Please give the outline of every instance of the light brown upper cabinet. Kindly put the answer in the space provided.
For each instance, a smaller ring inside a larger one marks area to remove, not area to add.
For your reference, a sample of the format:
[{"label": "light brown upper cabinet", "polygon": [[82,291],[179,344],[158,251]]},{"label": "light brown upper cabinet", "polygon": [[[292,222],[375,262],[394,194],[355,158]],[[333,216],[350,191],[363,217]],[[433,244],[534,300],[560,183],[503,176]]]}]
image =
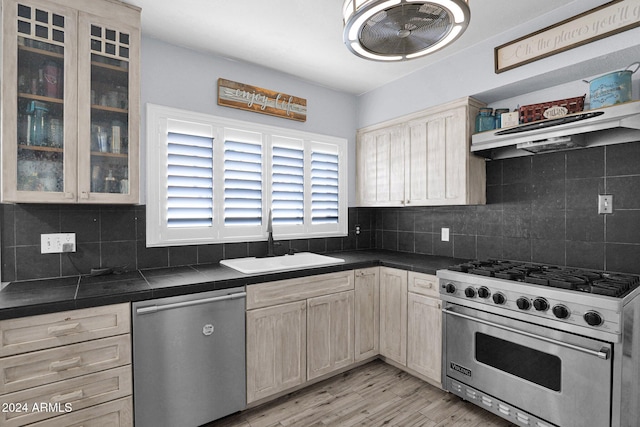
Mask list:
[{"label": "light brown upper cabinet", "polygon": [[486,200],[485,160],[470,153],[470,144],[476,115],[483,104],[472,98],[465,98],[359,130],[357,134],[356,157],[356,175],[357,201],[359,206],[423,206],[484,204]]},{"label": "light brown upper cabinet", "polygon": [[48,0],[2,0],[2,131],[2,202],[54,203],[137,203],[139,199],[139,108],[140,9],[117,1]]}]

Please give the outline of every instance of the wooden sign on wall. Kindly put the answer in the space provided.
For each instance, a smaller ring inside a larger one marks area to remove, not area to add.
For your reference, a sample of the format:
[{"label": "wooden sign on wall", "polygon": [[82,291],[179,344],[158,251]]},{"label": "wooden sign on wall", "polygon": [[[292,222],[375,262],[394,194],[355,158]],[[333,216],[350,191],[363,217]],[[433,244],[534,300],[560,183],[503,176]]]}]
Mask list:
[{"label": "wooden sign on wall", "polygon": [[296,97],[262,88],[257,87],[219,78],[218,81],[218,105],[266,114],[303,122],[306,121],[307,101],[303,98]]},{"label": "wooden sign on wall", "polygon": [[636,0],[615,0],[553,25],[495,48],[495,72],[498,73],[580,46],[635,27],[640,26],[640,3]]}]

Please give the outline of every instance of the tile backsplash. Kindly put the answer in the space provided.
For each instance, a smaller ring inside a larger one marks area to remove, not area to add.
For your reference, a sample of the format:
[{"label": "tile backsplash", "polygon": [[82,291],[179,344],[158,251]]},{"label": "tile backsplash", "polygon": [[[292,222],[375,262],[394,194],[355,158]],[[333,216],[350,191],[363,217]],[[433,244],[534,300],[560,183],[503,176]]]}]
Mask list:
[{"label": "tile backsplash", "polygon": [[[345,237],[281,241],[275,252],[284,253],[290,249],[322,253],[338,251],[375,248],[472,259],[489,257],[546,263],[640,274],[640,143],[630,143],[487,162],[487,204],[482,206],[393,208],[349,208],[349,235]],[[266,242],[256,242],[148,248],[145,243],[146,206],[55,205],[33,204],[0,204],[2,227],[2,281],[13,281],[89,274],[91,268],[112,267],[127,270],[218,262],[222,259],[266,254]],[[68,254],[40,254],[40,233],[76,232],[77,252]],[[597,214],[597,194],[613,194],[614,213],[609,215]],[[441,228],[450,228],[450,240],[444,243],[440,238]],[[355,236],[355,225],[360,225],[361,233]]]},{"label": "tile backsplash", "polygon": [[[640,142],[615,145],[487,162],[487,204],[482,206],[395,208],[378,209],[376,217],[376,247],[386,249],[463,258],[500,258],[640,274]],[[597,194],[613,194],[613,213],[608,215],[597,214]],[[440,241],[441,228],[449,228],[451,236],[448,242]]]},{"label": "tile backsplash", "polygon": [[[0,204],[0,214],[2,218],[2,281],[26,280],[90,274],[91,268],[107,267],[124,270],[129,270],[186,265],[213,263],[225,258],[265,255],[267,251],[266,242],[254,242],[147,248],[145,242],[146,206],[136,206],[13,204]],[[322,253],[344,250],[369,249],[373,247],[375,211],[368,209],[349,208],[350,231],[355,229],[355,223],[361,224],[362,232],[357,236],[351,231],[347,237],[278,241],[275,250],[276,254],[285,253],[290,249]],[[61,232],[76,233],[77,249],[75,253],[40,254],[40,234]]]}]

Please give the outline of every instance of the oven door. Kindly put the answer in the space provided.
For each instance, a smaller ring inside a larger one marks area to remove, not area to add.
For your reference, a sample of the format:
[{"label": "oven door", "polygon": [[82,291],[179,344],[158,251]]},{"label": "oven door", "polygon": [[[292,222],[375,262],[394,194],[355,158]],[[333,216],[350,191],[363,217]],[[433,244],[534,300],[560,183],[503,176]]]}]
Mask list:
[{"label": "oven door", "polygon": [[444,315],[443,323],[445,343],[444,370],[446,376],[511,405],[534,416],[563,427],[610,426],[612,365],[611,344],[576,335],[449,303],[443,311]]}]

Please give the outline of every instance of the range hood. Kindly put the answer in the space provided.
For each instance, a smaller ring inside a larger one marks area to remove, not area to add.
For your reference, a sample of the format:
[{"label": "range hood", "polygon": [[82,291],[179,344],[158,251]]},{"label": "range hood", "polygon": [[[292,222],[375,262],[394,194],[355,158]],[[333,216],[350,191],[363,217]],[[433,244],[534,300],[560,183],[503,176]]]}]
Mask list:
[{"label": "range hood", "polygon": [[563,117],[550,119],[479,133],[472,136],[471,151],[476,155],[490,159],[500,159],[534,154],[539,153],[628,142],[640,141],[640,101],[634,101],[603,108],[567,115]]}]

